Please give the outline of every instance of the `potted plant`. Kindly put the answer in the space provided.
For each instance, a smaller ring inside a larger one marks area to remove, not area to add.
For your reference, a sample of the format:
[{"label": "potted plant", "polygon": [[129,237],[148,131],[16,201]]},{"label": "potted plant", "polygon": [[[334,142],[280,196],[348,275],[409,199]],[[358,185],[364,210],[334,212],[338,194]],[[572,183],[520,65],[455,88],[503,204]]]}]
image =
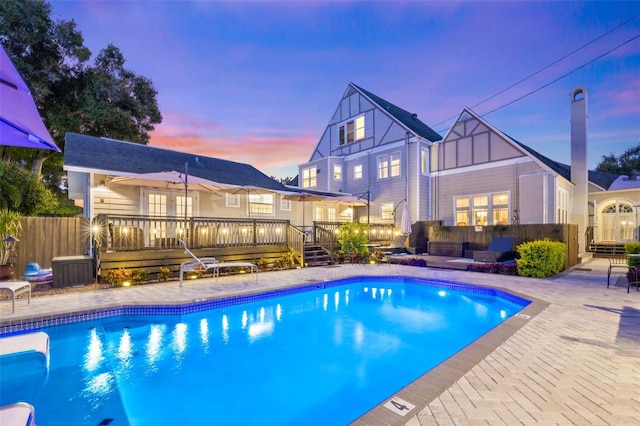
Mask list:
[{"label": "potted plant", "polygon": [[16,242],[18,239],[22,226],[21,222],[22,216],[21,214],[4,208],[0,210],[0,279],[6,279],[11,278],[12,274],[11,256]]}]

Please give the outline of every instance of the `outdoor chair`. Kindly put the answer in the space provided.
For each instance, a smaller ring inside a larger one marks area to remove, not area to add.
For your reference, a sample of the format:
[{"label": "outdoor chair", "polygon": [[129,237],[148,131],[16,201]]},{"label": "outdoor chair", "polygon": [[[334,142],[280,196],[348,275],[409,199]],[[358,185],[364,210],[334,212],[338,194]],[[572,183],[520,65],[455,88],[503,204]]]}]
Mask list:
[{"label": "outdoor chair", "polygon": [[607,273],[607,289],[610,285],[610,279],[613,269],[618,268],[623,269],[629,272],[631,268],[629,268],[627,257],[625,254],[608,254],[607,258],[609,262],[609,265]]},{"label": "outdoor chair", "polygon": [[515,238],[511,237],[494,237],[486,251],[474,251],[473,256],[474,262],[487,262],[492,263],[513,260],[517,257],[517,252],[512,250],[512,248]]},{"label": "outdoor chair", "polygon": [[631,286],[635,286],[637,291],[640,291],[640,270],[638,266],[632,266],[634,267],[629,267],[629,271],[627,275],[628,280],[627,291],[629,294]]}]

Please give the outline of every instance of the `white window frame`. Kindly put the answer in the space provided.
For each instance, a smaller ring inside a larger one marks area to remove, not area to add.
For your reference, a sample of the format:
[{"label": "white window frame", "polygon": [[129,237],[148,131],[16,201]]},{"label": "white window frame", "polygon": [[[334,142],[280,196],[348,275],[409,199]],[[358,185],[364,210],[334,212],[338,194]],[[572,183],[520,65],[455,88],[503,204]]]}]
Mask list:
[{"label": "white window frame", "polygon": [[225,196],[225,206],[231,208],[239,208],[240,206],[240,196],[241,195],[237,194],[226,193]]},{"label": "white window frame", "polygon": [[292,207],[292,201],[287,199],[281,198],[280,209],[283,211],[291,211]]},{"label": "white window frame", "polygon": [[397,177],[401,175],[401,157],[400,152],[394,152],[392,153],[378,156],[377,160],[378,168],[378,180],[389,179],[387,178]]},{"label": "white window frame", "polygon": [[338,144],[341,146],[347,144],[353,143],[365,139],[366,136],[365,131],[365,115],[363,114],[339,124],[338,129]]},{"label": "white window frame", "polygon": [[306,168],[302,170],[302,188],[315,188],[317,185],[317,169],[314,165],[314,167]]},{"label": "white window frame", "polygon": [[[500,225],[494,221],[494,210],[502,209],[506,209],[507,213],[507,224],[511,224],[512,220],[510,216],[511,208],[511,193],[508,191],[497,191],[497,192],[460,196],[454,197],[453,202],[454,216],[455,224],[458,225],[458,212],[463,212],[467,215],[468,225]],[[507,198],[506,203],[494,203],[493,196],[505,194]],[[477,213],[486,212],[486,223],[483,224],[477,223]],[[474,202],[481,197],[486,197],[486,204],[481,204]],[[458,206],[458,200],[466,200],[466,205]]]},{"label": "white window frame", "polygon": [[338,164],[334,164],[333,167],[333,177],[334,181],[342,181],[342,165]]},{"label": "white window frame", "polygon": [[358,164],[354,166],[354,180],[358,180],[363,178],[363,168],[362,164]]},{"label": "white window frame", "polygon": [[424,175],[428,175],[429,171],[428,163],[429,161],[429,153],[428,148],[422,148],[421,151],[421,160],[420,158],[421,166],[421,174]]},{"label": "white window frame", "polygon": [[392,220],[394,219],[393,215],[395,204],[394,206],[394,202],[389,202],[385,203],[380,203],[380,214],[381,220]]},{"label": "white window frame", "polygon": [[[275,205],[274,207],[275,199],[274,194],[248,194],[248,204],[249,214],[252,216],[275,216]],[[259,211],[259,209],[254,209],[254,206],[265,206],[266,211]]]}]

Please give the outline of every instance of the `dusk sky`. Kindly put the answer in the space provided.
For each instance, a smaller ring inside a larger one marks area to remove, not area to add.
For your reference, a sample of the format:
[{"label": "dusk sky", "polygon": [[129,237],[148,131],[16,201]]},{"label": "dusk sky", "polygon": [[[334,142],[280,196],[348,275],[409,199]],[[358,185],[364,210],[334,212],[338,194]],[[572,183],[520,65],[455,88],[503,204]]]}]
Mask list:
[{"label": "dusk sky", "polygon": [[[570,163],[570,92],[579,85],[588,89],[588,164],[593,169],[606,153],[619,154],[640,143],[640,2],[390,2],[340,2],[86,1],[51,1],[55,19],[75,20],[94,56],[110,43],[120,48],[126,60],[125,67],[152,80],[158,92],[158,103],[164,119],[152,134],[149,145],[252,164],[266,174],[281,177],[297,175],[297,165],[308,161],[349,81],[417,115],[420,119],[443,136],[465,105],[482,115],[534,91],[531,95],[483,117],[496,128],[554,160]],[[600,37],[596,41],[522,83],[484,103],[477,104]]]}]

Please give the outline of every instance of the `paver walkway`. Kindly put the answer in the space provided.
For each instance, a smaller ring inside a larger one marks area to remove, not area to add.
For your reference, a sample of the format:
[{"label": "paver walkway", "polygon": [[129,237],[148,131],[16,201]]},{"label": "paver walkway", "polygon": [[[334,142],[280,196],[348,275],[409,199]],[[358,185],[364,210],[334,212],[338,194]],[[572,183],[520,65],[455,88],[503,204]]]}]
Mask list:
[{"label": "paver walkway", "polygon": [[356,424],[383,425],[389,424],[426,425],[568,424],[589,425],[640,425],[640,292],[633,290],[628,295],[625,287],[606,288],[607,260],[596,259],[551,279],[544,280],[394,265],[350,265],[261,273],[257,283],[249,276],[222,277],[219,284],[209,279],[188,282],[181,288],[174,282],[120,289],[33,298],[29,306],[22,300],[16,301],[16,314],[11,314],[10,302],[0,303],[0,327],[81,310],[121,305],[183,303],[198,299],[219,297],[359,275],[402,275],[449,280],[508,289],[550,303],[544,310],[529,320],[510,337],[464,373],[434,399],[428,400],[404,417],[394,414],[378,416],[375,410],[359,419]]}]

